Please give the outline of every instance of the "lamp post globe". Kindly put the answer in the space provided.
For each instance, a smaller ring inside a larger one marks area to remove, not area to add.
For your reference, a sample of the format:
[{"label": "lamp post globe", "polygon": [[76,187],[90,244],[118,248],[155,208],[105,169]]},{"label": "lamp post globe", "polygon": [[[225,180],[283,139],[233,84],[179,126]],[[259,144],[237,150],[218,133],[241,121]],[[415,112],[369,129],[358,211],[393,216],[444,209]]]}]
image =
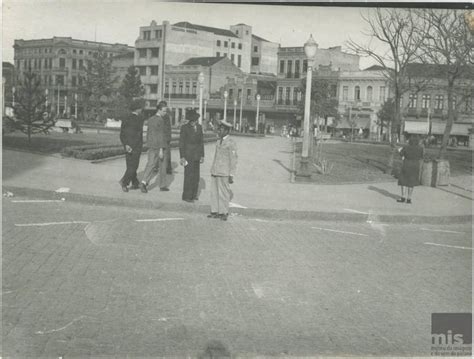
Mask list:
[{"label": "lamp post globe", "polygon": [[313,59],[316,54],[316,53],[318,46],[318,45],[314,39],[313,40],[312,33],[309,38],[304,45],[304,49],[306,57],[309,59]]},{"label": "lamp post globe", "polygon": [[204,76],[203,72],[200,72],[198,76],[199,88],[199,124],[202,125],[202,121],[203,113],[202,111],[203,107],[203,92]]},{"label": "lamp post globe", "polygon": [[224,116],[224,121],[226,121],[227,109],[227,102],[228,92],[226,91],[224,91],[224,114],[223,118]]}]

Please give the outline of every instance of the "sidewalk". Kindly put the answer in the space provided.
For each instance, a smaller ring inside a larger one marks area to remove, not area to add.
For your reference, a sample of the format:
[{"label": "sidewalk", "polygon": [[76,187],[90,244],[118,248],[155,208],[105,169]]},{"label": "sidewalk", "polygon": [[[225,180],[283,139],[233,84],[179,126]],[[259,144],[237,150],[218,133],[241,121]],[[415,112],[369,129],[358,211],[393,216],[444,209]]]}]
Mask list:
[{"label": "sidewalk", "polygon": [[[422,187],[415,188],[412,206],[395,202],[399,195],[399,189],[395,181],[382,183],[338,185],[290,184],[291,164],[291,143],[288,139],[279,137],[254,138],[236,137],[239,156],[237,173],[232,188],[234,195],[234,212],[249,215],[298,218],[310,218],[341,220],[371,220],[409,222],[468,221],[472,216],[472,176],[452,177],[452,185],[440,188]],[[3,150],[3,188],[18,194],[25,193],[44,197],[61,188],[69,188],[69,193],[60,195],[64,198],[125,205],[209,212],[209,194],[207,184],[210,180],[210,168],[215,145],[211,143],[205,145],[206,159],[201,168],[201,188],[200,201],[190,204],[181,201],[183,178],[183,167],[177,166],[171,179],[170,192],[161,192],[152,184],[149,194],[143,194],[139,191],[122,192],[118,183],[125,169],[124,158],[117,159],[95,164],[86,161],[7,150]],[[146,153],[140,158],[139,177],[146,163]],[[176,166],[179,156],[175,148],[172,152],[172,160]]]}]

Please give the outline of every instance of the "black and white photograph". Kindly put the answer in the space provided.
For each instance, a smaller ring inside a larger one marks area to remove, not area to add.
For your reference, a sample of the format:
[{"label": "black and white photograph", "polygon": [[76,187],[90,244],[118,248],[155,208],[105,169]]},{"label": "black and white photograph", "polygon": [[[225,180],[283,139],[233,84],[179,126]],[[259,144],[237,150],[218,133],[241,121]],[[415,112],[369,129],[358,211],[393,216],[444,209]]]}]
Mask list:
[{"label": "black and white photograph", "polygon": [[472,357],[472,260],[474,113],[474,8],[471,2],[298,2],[106,0],[2,0],[2,225],[1,268],[2,330],[0,358],[288,358]]}]

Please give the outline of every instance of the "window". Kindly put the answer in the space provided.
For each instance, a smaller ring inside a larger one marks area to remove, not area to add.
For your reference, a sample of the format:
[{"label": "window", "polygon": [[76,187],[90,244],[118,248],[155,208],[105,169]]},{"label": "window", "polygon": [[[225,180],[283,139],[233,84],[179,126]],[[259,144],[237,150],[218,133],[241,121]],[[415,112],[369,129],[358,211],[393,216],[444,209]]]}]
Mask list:
[{"label": "window", "polygon": [[83,54],[83,50],[79,50],[79,54],[82,55]]},{"label": "window", "polygon": [[61,68],[65,68],[66,62],[67,61],[63,58],[60,58],[59,61],[59,67]]},{"label": "window", "polygon": [[233,64],[234,62],[235,58],[234,54],[231,54],[231,60]]},{"label": "window", "polygon": [[142,76],[146,76],[147,72],[146,70],[146,66],[139,66],[139,74]]},{"label": "window", "polygon": [[435,98],[435,110],[442,110],[444,105],[444,96],[442,95],[437,95]]},{"label": "window", "polygon": [[147,49],[140,49],[138,50],[139,52],[139,57],[141,58],[145,58],[147,55]]},{"label": "window", "polygon": [[308,60],[306,59],[304,60],[303,61],[303,67],[302,72],[305,73],[307,72],[308,66]]},{"label": "window", "polygon": [[195,81],[193,81],[192,92],[194,94],[198,93],[197,92],[197,82]]},{"label": "window", "polygon": [[360,100],[360,88],[359,86],[355,86],[354,95],[354,99],[356,100]]},{"label": "window", "polygon": [[77,78],[76,76],[72,76],[71,80],[72,82],[71,81],[72,86],[76,86]]},{"label": "window", "polygon": [[224,41],[224,47],[226,47],[227,49],[228,45],[228,41]]},{"label": "window", "polygon": [[88,55],[91,56],[92,54],[91,50],[90,52],[89,50]]},{"label": "window", "polygon": [[83,84],[83,80],[82,76],[79,76],[78,79],[79,86],[82,86]]},{"label": "window", "polygon": [[155,33],[155,37],[156,39],[160,39],[162,36],[162,30],[155,30],[154,33]]},{"label": "window", "polygon": [[252,93],[251,89],[247,89],[247,100],[250,100],[251,98],[251,93]]},{"label": "window", "polygon": [[457,106],[457,98],[454,94],[452,97],[452,106],[453,110],[456,110]]},{"label": "window", "polygon": [[285,61],[284,60],[280,60],[280,68],[279,72],[282,73],[284,73],[285,63]]},{"label": "window", "polygon": [[246,31],[246,35],[249,35],[249,31],[247,29]]},{"label": "window", "polygon": [[295,60],[295,78],[299,78],[300,76],[300,62],[299,60]]},{"label": "window", "polygon": [[228,95],[230,99],[233,99],[233,89],[229,89],[228,91]]},{"label": "window", "polygon": [[61,48],[58,52],[58,54],[66,54],[66,50],[62,49]]},{"label": "window", "polygon": [[233,48],[234,50],[235,46],[235,42],[232,42],[231,44],[231,48]]},{"label": "window", "polygon": [[144,31],[143,34],[143,38],[146,40],[150,40],[151,36],[151,31]]},{"label": "window", "polygon": [[159,56],[159,48],[152,48],[151,51],[151,57],[154,58],[158,58]]},{"label": "window", "polygon": [[188,94],[190,93],[191,85],[189,81],[186,81],[186,89],[185,91],[187,91],[184,93]]},{"label": "window", "polygon": [[292,60],[288,60],[287,63],[287,77],[291,77],[292,71]]},{"label": "window", "polygon": [[176,89],[177,85],[176,81],[173,81],[172,88],[172,93],[174,94],[176,93]]},{"label": "window", "polygon": [[421,105],[422,109],[426,109],[430,107],[430,98],[431,96],[426,94],[422,96],[422,103]]},{"label": "window", "polygon": [[150,66],[150,72],[152,76],[154,76],[158,75],[158,66]]},{"label": "window", "polygon": [[380,102],[384,102],[385,100],[386,95],[385,92],[385,86],[381,86],[380,89],[379,98]]},{"label": "window", "polygon": [[221,45],[221,40],[217,40],[217,46],[220,47]]},{"label": "window", "polygon": [[252,57],[252,61],[251,62],[252,66],[256,66],[259,65],[259,58],[257,57]]},{"label": "window", "polygon": [[258,46],[254,46],[254,52],[258,52]]},{"label": "window", "polygon": [[59,85],[64,85],[64,75],[56,75],[56,84]]},{"label": "window", "polygon": [[299,92],[298,88],[294,87],[296,88],[293,88],[293,105],[296,105],[298,101],[298,90]]},{"label": "window", "polygon": [[170,93],[169,90],[170,90],[169,87],[169,83],[167,80],[165,83],[165,94],[169,94]]},{"label": "window", "polygon": [[238,45],[238,49],[242,50],[240,49],[242,49],[242,45],[240,42]]},{"label": "window", "polygon": [[367,89],[366,100],[368,101],[372,101],[373,91],[373,90],[372,86],[368,86]]},{"label": "window", "polygon": [[290,104],[291,94],[291,89],[292,88],[288,87],[286,89],[286,104]]},{"label": "window", "polygon": [[238,99],[241,99],[242,97],[242,89],[238,89]]},{"label": "window", "polygon": [[349,100],[348,99],[348,86],[343,86],[342,96],[342,100],[345,101]]},{"label": "window", "polygon": [[179,83],[179,93],[182,94],[183,92],[183,83],[181,80]]},{"label": "window", "polygon": [[149,86],[151,95],[152,94],[156,94],[158,90],[158,85],[156,84],[152,84],[150,85]]},{"label": "window", "polygon": [[409,95],[409,99],[408,108],[416,108],[417,106],[417,95],[412,93],[412,94]]},{"label": "window", "polygon": [[83,61],[81,58],[79,61],[79,69],[82,69],[83,67]]},{"label": "window", "polygon": [[49,59],[44,59],[44,68],[48,68],[49,61],[47,60]]},{"label": "window", "polygon": [[72,69],[76,69],[77,67],[77,60],[76,59],[72,59]]},{"label": "window", "polygon": [[220,52],[216,52],[216,57],[220,57]]},{"label": "window", "polygon": [[241,59],[242,59],[241,55],[238,55],[238,62],[237,66],[240,67],[241,67]]},{"label": "window", "polygon": [[75,50],[74,48],[72,51],[73,54],[76,54],[77,52],[76,48]]}]

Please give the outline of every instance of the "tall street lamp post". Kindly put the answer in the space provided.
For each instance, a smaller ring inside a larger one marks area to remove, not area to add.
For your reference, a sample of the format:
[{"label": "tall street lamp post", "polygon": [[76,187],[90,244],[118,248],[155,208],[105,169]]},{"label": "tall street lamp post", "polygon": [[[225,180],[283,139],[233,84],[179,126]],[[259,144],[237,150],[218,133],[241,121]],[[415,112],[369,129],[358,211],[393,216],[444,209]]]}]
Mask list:
[{"label": "tall street lamp post", "polygon": [[226,121],[227,111],[227,102],[228,92],[226,91],[224,91],[224,114],[223,118],[225,122]]},{"label": "tall street lamp post", "polygon": [[305,43],[304,48],[305,54],[308,60],[306,84],[305,102],[304,115],[303,138],[302,153],[300,163],[300,170],[298,174],[300,176],[310,176],[311,172],[309,166],[309,150],[311,137],[310,128],[310,108],[311,96],[312,74],[313,61],[319,44],[316,43],[311,35],[307,42]]},{"label": "tall street lamp post", "polygon": [[204,100],[204,113],[203,115],[205,120],[207,112],[207,107],[208,101],[206,100],[208,99]]},{"label": "tall street lamp post", "polygon": [[74,94],[75,104],[75,119],[77,120],[78,104],[78,94],[76,93]]},{"label": "tall street lamp post", "polygon": [[234,112],[233,125],[235,129],[236,119],[236,112],[237,100],[234,100]]},{"label": "tall street lamp post", "polygon": [[258,129],[259,115],[259,108],[260,100],[261,98],[259,94],[258,93],[256,97],[257,101],[257,109],[255,123],[255,132],[258,133]]},{"label": "tall street lamp post", "polygon": [[203,100],[203,92],[204,76],[203,72],[200,72],[198,77],[199,87],[199,124],[202,125],[202,120],[203,112],[202,114]]},{"label": "tall street lamp post", "polygon": [[242,131],[242,114],[243,98],[244,94],[243,93],[244,90],[243,87],[241,92],[240,99],[240,105],[239,122],[239,131],[243,132]]}]

